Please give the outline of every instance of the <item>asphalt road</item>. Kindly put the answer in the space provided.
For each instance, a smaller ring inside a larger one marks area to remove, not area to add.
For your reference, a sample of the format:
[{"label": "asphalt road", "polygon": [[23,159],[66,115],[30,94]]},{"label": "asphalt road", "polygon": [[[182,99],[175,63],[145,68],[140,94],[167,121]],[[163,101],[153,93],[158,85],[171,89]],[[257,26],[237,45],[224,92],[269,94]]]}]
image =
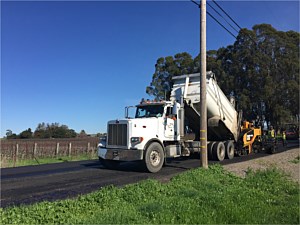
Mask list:
[{"label": "asphalt road", "polygon": [[[103,187],[109,185],[121,186],[147,179],[157,179],[161,181],[167,181],[172,177],[177,174],[190,169],[195,168],[200,166],[199,154],[193,157],[172,159],[166,165],[159,173],[153,174],[144,171],[138,163],[121,163],[117,170],[112,170],[106,169],[96,160],[71,162],[33,166],[27,166],[15,168],[5,168],[1,169],[1,201],[0,203],[2,208],[15,205],[28,204],[44,201],[52,201],[60,199],[72,198],[82,194],[90,193]],[[224,160],[221,164],[225,165],[267,156],[269,154],[261,153],[238,157],[231,160]],[[299,141],[290,141],[289,148],[299,147]],[[209,161],[209,164],[218,163],[214,161]]]}]

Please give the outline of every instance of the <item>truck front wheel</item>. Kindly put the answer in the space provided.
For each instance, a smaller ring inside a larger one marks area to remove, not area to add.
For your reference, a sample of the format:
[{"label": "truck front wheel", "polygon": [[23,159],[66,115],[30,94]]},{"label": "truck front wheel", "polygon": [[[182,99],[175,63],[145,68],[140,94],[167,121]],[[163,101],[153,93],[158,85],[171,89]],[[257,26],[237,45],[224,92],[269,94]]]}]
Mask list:
[{"label": "truck front wheel", "polygon": [[150,144],[146,150],[144,157],[144,162],[147,170],[152,173],[156,173],[156,172],[160,171],[164,163],[164,152],[162,147],[159,143],[155,142],[154,142]]}]

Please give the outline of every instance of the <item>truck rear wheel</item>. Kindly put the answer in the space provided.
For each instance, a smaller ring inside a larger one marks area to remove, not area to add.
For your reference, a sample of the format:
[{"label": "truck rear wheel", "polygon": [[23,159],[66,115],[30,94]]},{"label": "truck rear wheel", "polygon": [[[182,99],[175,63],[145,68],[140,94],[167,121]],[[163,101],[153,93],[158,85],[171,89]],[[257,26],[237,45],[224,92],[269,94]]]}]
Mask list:
[{"label": "truck rear wheel", "polygon": [[235,148],[233,141],[227,141],[225,142],[226,154],[226,158],[230,159],[234,158]]},{"label": "truck rear wheel", "polygon": [[213,147],[213,153],[214,159],[218,160],[219,161],[223,161],[225,157],[225,146],[223,142],[216,142]]},{"label": "truck rear wheel", "polygon": [[160,171],[164,163],[164,152],[162,147],[159,143],[155,142],[154,142],[150,144],[146,150],[144,157],[144,162],[147,170],[152,173],[156,173],[156,172]]},{"label": "truck rear wheel", "polygon": [[208,153],[208,158],[209,160],[213,160],[214,156],[213,158],[213,148],[216,142],[210,142],[208,145],[207,149]]}]

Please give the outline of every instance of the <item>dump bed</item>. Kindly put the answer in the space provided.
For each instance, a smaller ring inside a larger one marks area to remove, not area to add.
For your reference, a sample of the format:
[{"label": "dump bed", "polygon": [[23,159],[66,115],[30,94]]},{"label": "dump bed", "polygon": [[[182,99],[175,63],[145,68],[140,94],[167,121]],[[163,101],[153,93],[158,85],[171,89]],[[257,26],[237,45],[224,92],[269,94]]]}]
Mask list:
[{"label": "dump bed", "polygon": [[[229,140],[231,139],[237,141],[239,133],[238,113],[218,85],[212,72],[207,72],[206,84],[207,90],[207,108],[208,130],[208,140],[217,141]],[[193,130],[200,131],[200,73],[192,74],[173,77],[174,83],[171,94],[171,101],[183,102],[185,110],[185,116],[189,121],[189,125]]]}]

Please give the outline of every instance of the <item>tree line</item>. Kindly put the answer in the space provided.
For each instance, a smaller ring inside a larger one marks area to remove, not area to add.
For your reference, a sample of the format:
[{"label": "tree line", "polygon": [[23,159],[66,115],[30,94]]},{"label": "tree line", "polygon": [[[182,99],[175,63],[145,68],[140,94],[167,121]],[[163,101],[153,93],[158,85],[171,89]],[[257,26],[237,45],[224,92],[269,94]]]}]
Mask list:
[{"label": "tree line", "polygon": [[[234,96],[238,105],[238,109],[243,110],[244,118],[251,120],[258,116],[262,116],[264,120],[276,126],[289,122],[299,121],[299,41],[300,36],[298,32],[292,31],[283,32],[277,30],[268,24],[261,24],[253,26],[252,30],[245,29],[241,29],[234,44],[214,50],[207,51],[207,70],[213,71],[220,87],[227,96]],[[150,84],[146,89],[146,93],[153,96],[157,99],[168,99],[173,85],[172,77],[180,75],[200,72],[200,54],[194,58],[187,52],[183,52],[172,56],[162,57],[158,59],[155,65],[155,70]]]},{"label": "tree line", "polygon": [[[47,123],[47,124],[43,122],[44,123],[39,123],[34,131],[30,128],[27,129],[18,134],[13,133],[11,130],[7,130],[6,134],[6,138],[9,139],[27,139],[34,138],[38,139],[57,138],[70,138],[81,137],[85,137],[90,136],[83,130],[82,129],[80,133],[76,133],[75,130],[71,129],[66,125],[61,125],[58,123]],[[98,133],[96,136],[100,137],[102,134]]]}]

